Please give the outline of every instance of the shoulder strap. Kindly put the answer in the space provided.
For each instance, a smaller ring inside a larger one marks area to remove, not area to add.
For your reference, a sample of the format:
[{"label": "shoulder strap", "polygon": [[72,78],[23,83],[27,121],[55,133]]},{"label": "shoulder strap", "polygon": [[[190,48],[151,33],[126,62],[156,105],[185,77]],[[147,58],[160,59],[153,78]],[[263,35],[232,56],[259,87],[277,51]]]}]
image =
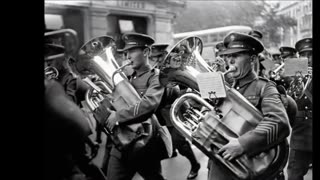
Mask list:
[{"label": "shoulder strap", "polygon": [[256,94],[260,97],[262,97],[262,95],[263,95],[266,84],[270,81],[269,80],[261,77],[259,77],[256,85],[258,88],[259,90],[260,88],[260,92],[256,92],[258,93],[260,94]]},{"label": "shoulder strap", "polygon": [[258,77],[257,83],[256,84],[256,88],[260,90],[259,92],[258,90],[256,96],[260,97],[259,100],[257,107],[260,111],[261,109],[261,104],[264,91],[265,87],[269,80],[261,77]]}]

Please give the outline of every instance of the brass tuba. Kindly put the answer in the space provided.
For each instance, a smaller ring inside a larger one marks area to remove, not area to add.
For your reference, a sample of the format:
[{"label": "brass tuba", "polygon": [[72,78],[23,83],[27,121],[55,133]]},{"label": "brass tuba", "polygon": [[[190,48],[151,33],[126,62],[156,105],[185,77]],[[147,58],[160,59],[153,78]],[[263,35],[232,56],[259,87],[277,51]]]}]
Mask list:
[{"label": "brass tuba", "polygon": [[[263,117],[260,111],[256,109],[253,105],[236,90],[226,86],[226,98],[220,98],[204,99],[199,96],[199,88],[196,79],[197,74],[204,72],[212,72],[211,68],[204,60],[201,55],[203,45],[201,39],[197,37],[187,37],[178,42],[169,52],[163,61],[158,64],[160,69],[160,82],[165,86],[170,87],[179,84],[191,88],[193,92],[184,94],[175,101],[171,107],[170,114],[171,121],[176,129],[184,136],[188,139],[198,148],[211,159],[216,159],[238,179],[251,179],[255,178],[262,179],[263,176],[277,173],[279,169],[283,168],[287,160],[288,149],[284,148],[286,145],[279,145],[272,149],[254,156],[250,157],[245,154],[231,161],[226,160],[217,152],[223,145],[227,144],[230,138],[236,138],[249,131],[255,128]],[[208,114],[204,114],[204,111],[191,106],[183,112],[181,107],[185,104],[186,101],[192,102],[196,102],[206,108]],[[210,117],[204,120],[205,116]]]},{"label": "brass tuba", "polygon": [[[100,36],[102,37],[97,37],[90,40],[81,47],[77,58],[75,64],[77,70],[82,76],[87,77],[85,80],[92,88],[86,93],[86,101],[91,111],[95,112],[98,107],[105,106],[113,110],[117,111],[130,105],[135,105],[140,99],[139,95],[130,83],[122,70],[127,64],[121,67],[119,67],[115,58],[116,48],[115,40],[108,36]],[[153,131],[151,123],[153,116],[142,123],[129,124],[122,124],[116,125],[112,131],[104,126],[103,129],[106,134],[111,137],[113,142],[120,151],[130,147],[134,146],[134,150],[138,150],[143,147],[150,138]],[[88,77],[91,75],[98,75],[99,80],[92,82]],[[99,122],[103,125],[105,122]]]}]

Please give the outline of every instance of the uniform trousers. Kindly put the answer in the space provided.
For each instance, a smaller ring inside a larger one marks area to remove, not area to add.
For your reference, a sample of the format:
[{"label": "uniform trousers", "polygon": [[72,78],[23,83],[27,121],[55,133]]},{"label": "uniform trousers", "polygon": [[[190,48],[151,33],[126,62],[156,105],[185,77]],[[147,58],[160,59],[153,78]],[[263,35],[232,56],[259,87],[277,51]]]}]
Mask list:
[{"label": "uniform trousers", "polygon": [[192,167],[192,168],[196,168],[199,163],[198,162],[193,151],[192,150],[191,146],[184,136],[181,135],[174,127],[170,126],[168,129],[171,135],[172,139],[173,146],[173,150],[177,149],[181,155],[185,156],[190,162]]},{"label": "uniform trousers", "polygon": [[159,148],[158,144],[160,144],[162,140],[154,137],[147,145],[142,152],[138,155],[129,157],[123,152],[118,151],[115,147],[112,147],[109,160],[107,171],[107,178],[111,180],[131,180],[134,176],[137,171],[145,180],[165,180],[161,173],[161,159],[158,154],[159,154]]},{"label": "uniform trousers", "polygon": [[312,162],[312,152],[308,151],[304,151],[300,150],[290,149],[289,157],[289,161],[287,170],[288,176],[288,180],[303,180],[304,175],[306,175],[308,171],[309,167],[309,166]]}]

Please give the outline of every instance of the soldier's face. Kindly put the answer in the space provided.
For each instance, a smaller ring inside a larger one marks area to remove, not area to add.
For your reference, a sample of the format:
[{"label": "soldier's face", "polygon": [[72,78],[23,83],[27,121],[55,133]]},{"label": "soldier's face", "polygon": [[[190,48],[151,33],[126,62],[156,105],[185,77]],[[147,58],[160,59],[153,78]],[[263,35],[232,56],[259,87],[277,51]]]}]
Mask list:
[{"label": "soldier's face", "polygon": [[149,62],[151,66],[153,66],[158,62],[162,61],[163,60],[162,55],[157,55],[159,56],[153,56],[149,58]]},{"label": "soldier's face", "polygon": [[126,59],[131,61],[133,62],[132,67],[134,69],[138,69],[143,65],[147,64],[146,63],[147,58],[146,57],[147,53],[144,51],[147,49],[137,48],[133,48],[126,51]]},{"label": "soldier's face", "polygon": [[308,65],[311,66],[312,66],[312,51],[306,51],[301,53],[300,52],[300,57],[304,57],[308,58]]},{"label": "soldier's face", "polygon": [[242,52],[238,53],[228,54],[226,57],[229,68],[235,68],[235,70],[231,71],[230,72],[230,76],[231,76],[235,79],[240,79],[244,77],[251,71],[252,71],[252,62],[254,58],[250,58],[252,57],[247,53],[243,53]]}]

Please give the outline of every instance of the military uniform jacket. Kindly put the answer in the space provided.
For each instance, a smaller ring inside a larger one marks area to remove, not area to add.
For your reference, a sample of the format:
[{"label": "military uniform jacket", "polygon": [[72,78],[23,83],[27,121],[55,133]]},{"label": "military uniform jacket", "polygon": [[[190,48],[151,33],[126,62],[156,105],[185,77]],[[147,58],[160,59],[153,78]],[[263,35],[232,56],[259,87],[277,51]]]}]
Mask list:
[{"label": "military uniform jacket", "polygon": [[59,80],[60,83],[63,87],[69,99],[76,103],[78,106],[81,105],[81,100],[82,102],[85,98],[85,94],[89,87],[86,83],[81,80],[81,78],[77,77],[73,74],[69,72],[69,73],[64,74]]},{"label": "military uniform jacket", "polygon": [[287,76],[285,77],[281,77],[281,79],[279,80],[275,80],[275,82],[277,85],[281,85],[287,90],[290,86],[291,82],[293,81],[293,77]]},{"label": "military uniform jacket", "polygon": [[299,99],[294,100],[297,102],[298,110],[296,117],[292,123],[291,122],[292,132],[290,142],[290,148],[298,150],[307,151],[312,152],[312,128],[313,124],[312,111],[312,83],[311,81],[308,87],[307,85],[307,90],[306,90],[304,95]]},{"label": "military uniform jacket", "polygon": [[141,101],[136,104],[122,109],[116,112],[116,115],[119,122],[124,122],[130,119],[138,118],[144,115],[155,113],[155,112],[159,105],[161,101],[164,91],[164,87],[160,84],[159,77],[159,69],[152,69],[150,65],[145,66],[137,72],[135,71],[129,78],[132,85],[136,90],[141,97]]},{"label": "military uniform jacket", "polygon": [[289,122],[287,114],[284,106],[281,100],[280,95],[276,88],[276,84],[273,82],[263,78],[259,77],[253,72],[247,75],[247,76],[239,81],[236,81],[232,86],[237,90],[251,103],[263,114],[263,118],[256,128],[244,134],[238,138],[239,142],[244,149],[245,153],[249,155],[253,155],[269,149],[274,146],[284,141],[289,134]]},{"label": "military uniform jacket", "polygon": [[[124,122],[128,121],[132,119],[141,117],[145,115],[150,115],[154,113],[158,107],[161,101],[164,91],[164,87],[160,84],[159,77],[159,69],[152,69],[150,65],[144,67],[138,72],[133,72],[133,74],[127,77],[142,99],[136,104],[122,109],[116,112],[116,117],[119,122]],[[122,158],[121,152],[116,149],[112,147],[111,154],[119,158]]]}]

